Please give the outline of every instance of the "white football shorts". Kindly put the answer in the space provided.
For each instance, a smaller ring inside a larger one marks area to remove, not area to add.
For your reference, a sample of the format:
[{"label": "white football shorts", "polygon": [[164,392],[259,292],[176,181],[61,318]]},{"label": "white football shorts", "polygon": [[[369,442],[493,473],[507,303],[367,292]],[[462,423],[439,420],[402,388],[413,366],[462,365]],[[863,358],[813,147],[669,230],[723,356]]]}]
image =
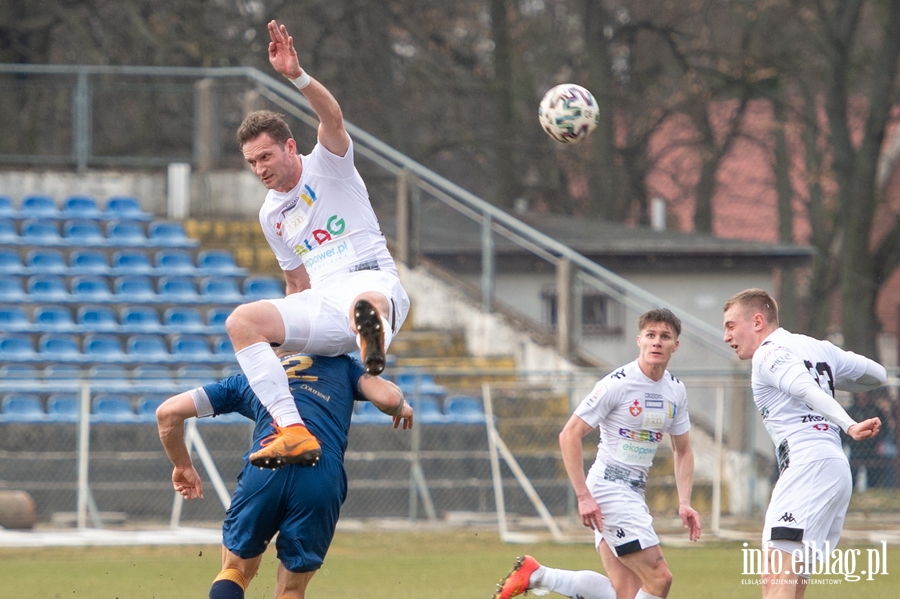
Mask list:
[{"label": "white football shorts", "polygon": [[652,526],[652,518],[643,496],[638,492],[620,483],[608,481],[601,477],[590,472],[586,480],[588,488],[600,507],[603,518],[602,531],[595,531],[595,545],[597,549],[604,539],[617,556],[624,556],[659,544],[659,539]]}]

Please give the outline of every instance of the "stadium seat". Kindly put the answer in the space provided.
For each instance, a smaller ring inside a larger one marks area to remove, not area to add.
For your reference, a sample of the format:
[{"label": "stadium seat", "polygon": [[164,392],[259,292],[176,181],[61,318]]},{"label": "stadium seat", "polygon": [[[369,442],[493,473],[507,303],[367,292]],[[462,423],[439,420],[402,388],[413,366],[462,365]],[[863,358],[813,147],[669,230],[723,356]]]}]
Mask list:
[{"label": "stadium seat", "polygon": [[236,262],[232,253],[224,250],[204,250],[199,253],[197,259],[197,267],[206,274],[241,276],[247,275],[247,269],[239,267]]},{"label": "stadium seat", "polygon": [[408,398],[414,410],[416,421],[422,424],[434,424],[445,423],[446,419],[440,409],[437,400],[432,397],[417,396],[413,396]]},{"label": "stadium seat", "polygon": [[237,282],[232,278],[211,277],[200,280],[200,296],[206,301],[220,303],[239,303],[244,301],[245,297],[241,292]]},{"label": "stadium seat", "polygon": [[69,272],[76,274],[109,274],[110,270],[110,266],[107,260],[106,254],[101,251],[95,250],[78,250],[71,253],[69,257]]},{"label": "stadium seat", "polygon": [[159,279],[157,292],[162,300],[174,303],[187,302],[192,302],[197,300],[198,296],[194,282],[192,277],[178,276],[164,276]]},{"label": "stadium seat", "polygon": [[448,420],[453,423],[485,423],[485,414],[480,400],[473,396],[451,396],[446,398],[444,413]]},{"label": "stadium seat", "polygon": [[226,320],[233,310],[231,307],[218,307],[214,308],[210,308],[207,313],[206,320],[209,329],[214,332],[224,332]]},{"label": "stadium seat", "polygon": [[420,395],[437,396],[442,396],[446,394],[446,388],[436,383],[433,377],[430,373],[422,372],[415,372],[413,373],[401,373],[396,375],[394,381],[401,389],[405,394],[410,395],[416,394]]},{"label": "stadium seat", "polygon": [[25,262],[28,269],[31,274],[61,274],[68,271],[68,266],[62,253],[58,250],[36,249],[27,252]]},{"label": "stadium seat", "polygon": [[52,197],[45,195],[30,195],[23,198],[19,210],[20,216],[28,218],[60,218],[60,211]]},{"label": "stadium seat", "polygon": [[0,306],[0,331],[6,331],[13,332],[30,330],[31,324],[25,311],[21,308],[6,306]]},{"label": "stadium seat", "polygon": [[0,362],[34,361],[37,357],[30,339],[27,335],[17,334],[7,334],[0,338]]},{"label": "stadium seat", "polygon": [[39,301],[66,301],[70,299],[70,295],[67,289],[64,277],[53,275],[36,275],[29,278],[27,282],[27,289],[30,300]]},{"label": "stadium seat", "polygon": [[165,328],[160,321],[159,315],[156,309],[145,306],[133,306],[122,309],[120,316],[121,327],[123,331],[131,332],[152,333],[157,333],[164,332]]},{"label": "stadium seat", "polygon": [[78,219],[63,222],[63,239],[68,245],[83,246],[89,246],[106,245],[107,240],[103,233],[100,225],[97,221],[91,220]]},{"label": "stadium seat", "polygon": [[368,401],[359,401],[352,415],[352,424],[388,424],[392,423],[392,418],[388,415],[380,411],[375,405]]},{"label": "stadium seat", "polygon": [[50,381],[59,382],[65,382],[67,387],[71,388],[85,378],[85,373],[81,366],[77,364],[67,363],[53,364],[44,368],[43,376],[45,383]]},{"label": "stadium seat", "polygon": [[0,217],[7,218],[11,217],[17,214],[17,210],[14,205],[10,196],[0,195]]},{"label": "stadium seat", "polygon": [[285,291],[283,282],[273,277],[265,276],[252,276],[245,279],[243,286],[243,292],[245,297],[245,301],[250,300],[281,298],[285,296]]},{"label": "stadium seat", "polygon": [[174,335],[171,341],[171,353],[175,362],[198,362],[221,359],[212,354],[209,344],[205,336],[185,334]]},{"label": "stadium seat", "polygon": [[162,365],[142,365],[135,368],[133,374],[133,380],[136,385],[145,384],[151,384],[156,386],[163,385],[170,385],[173,381],[172,371],[168,366]]},{"label": "stadium seat", "polygon": [[228,335],[221,335],[214,337],[212,341],[213,353],[223,359],[233,359],[235,352],[233,345]]},{"label": "stadium seat", "polygon": [[22,274],[27,271],[18,252],[14,250],[0,250],[0,274]]},{"label": "stadium seat", "polygon": [[129,247],[136,246],[144,246],[149,244],[142,224],[134,221],[113,221],[106,224],[106,238],[108,245],[115,246]]},{"label": "stadium seat", "polygon": [[128,371],[123,366],[106,363],[100,363],[89,368],[87,374],[88,382],[93,393],[127,393],[131,391],[131,380]]},{"label": "stadium seat", "polygon": [[203,333],[207,331],[207,325],[204,323],[200,313],[197,309],[189,307],[173,307],[165,310],[163,314],[163,323],[174,331],[183,332],[198,332]]},{"label": "stadium seat", "polygon": [[153,216],[152,214],[143,210],[137,198],[129,196],[115,196],[107,199],[105,213],[107,217],[122,220],[150,220]]},{"label": "stadium seat", "polygon": [[61,211],[61,216],[65,218],[96,219],[103,217],[103,212],[101,211],[95,198],[91,196],[83,195],[73,195],[64,200]]},{"label": "stadium seat", "polygon": [[74,331],[76,327],[71,310],[66,307],[58,305],[45,305],[35,308],[32,318],[35,329],[42,331]]},{"label": "stadium seat", "polygon": [[148,226],[148,239],[153,245],[183,247],[193,247],[200,244],[198,241],[188,237],[181,222],[175,221],[151,221]]},{"label": "stadium seat", "polygon": [[20,237],[22,242],[28,245],[42,246],[51,245],[59,245],[62,243],[57,222],[50,220],[27,220],[22,223],[21,228]]},{"label": "stadium seat", "polygon": [[19,276],[0,275],[0,297],[2,297],[5,302],[14,301],[20,301],[26,297],[26,294],[23,288],[22,280]]},{"label": "stadium seat", "polygon": [[136,415],[128,398],[122,395],[103,393],[94,398],[91,419],[92,422],[103,423],[133,423],[137,422]]},{"label": "stadium seat", "polygon": [[80,403],[79,396],[74,393],[60,393],[51,395],[48,399],[47,408],[47,419],[54,422],[62,422],[73,423],[78,421],[80,409]]},{"label": "stadium seat", "polygon": [[176,378],[179,384],[185,388],[198,386],[213,383],[219,380],[221,373],[214,368],[207,366],[183,366],[177,369],[176,374]]},{"label": "stadium seat", "polygon": [[147,253],[139,250],[118,250],[112,256],[112,269],[116,274],[123,275],[150,274],[156,272]]},{"label": "stadium seat", "polygon": [[81,275],[73,278],[71,285],[71,293],[74,299],[79,302],[100,302],[112,300],[112,295],[107,278],[95,275]]},{"label": "stadium seat", "polygon": [[6,218],[0,218],[0,241],[7,243],[20,243],[21,241],[15,222],[13,220]]},{"label": "stadium seat", "polygon": [[154,256],[154,264],[157,274],[162,275],[195,275],[197,271],[192,254],[186,250],[168,249],[157,251]]},{"label": "stadium seat", "polygon": [[156,423],[156,410],[166,399],[166,397],[161,395],[144,395],[138,398],[137,417],[141,422],[152,423]]},{"label": "stadium seat", "polygon": [[11,393],[4,396],[0,405],[0,422],[16,422],[23,423],[44,421],[46,418],[39,395],[31,393]]},{"label": "stadium seat", "polygon": [[39,371],[35,366],[28,364],[7,364],[0,367],[0,380],[31,381],[38,381],[41,377]]},{"label": "stadium seat", "polygon": [[125,357],[121,341],[116,336],[105,334],[97,334],[93,333],[85,336],[82,351],[90,361],[100,362],[122,361]]},{"label": "stadium seat", "polygon": [[76,318],[78,325],[82,327],[85,331],[96,333],[101,332],[114,332],[119,330],[119,324],[116,318],[115,311],[109,307],[93,305],[85,305],[78,308]]},{"label": "stadium seat", "polygon": [[133,361],[148,362],[160,362],[169,361],[170,354],[167,346],[164,337],[157,335],[138,334],[129,337],[126,342],[127,354]]},{"label": "stadium seat", "polygon": [[138,303],[151,301],[156,301],[158,298],[151,279],[148,276],[136,275],[134,276],[125,276],[117,277],[114,281],[114,294],[116,299],[124,303]]},{"label": "stadium seat", "polygon": [[38,351],[44,361],[48,362],[73,360],[77,361],[82,358],[77,336],[71,334],[53,333],[49,333],[41,336],[38,341]]}]

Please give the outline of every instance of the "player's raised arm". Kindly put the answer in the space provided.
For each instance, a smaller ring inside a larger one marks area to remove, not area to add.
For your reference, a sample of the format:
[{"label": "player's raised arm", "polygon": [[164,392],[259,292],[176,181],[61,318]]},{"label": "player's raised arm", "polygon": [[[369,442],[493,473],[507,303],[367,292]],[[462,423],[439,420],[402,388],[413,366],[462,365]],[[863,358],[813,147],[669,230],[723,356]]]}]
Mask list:
[{"label": "player's raised arm", "polygon": [[331,93],[319,82],[311,77],[300,66],[292,38],[283,24],[279,25],[273,20],[268,25],[270,40],[268,51],[269,60],[274,69],[294,83],[307,99],[319,118],[318,137],[321,144],[332,153],[338,156],[344,156],[349,148],[349,137],[346,132],[340,106]]}]

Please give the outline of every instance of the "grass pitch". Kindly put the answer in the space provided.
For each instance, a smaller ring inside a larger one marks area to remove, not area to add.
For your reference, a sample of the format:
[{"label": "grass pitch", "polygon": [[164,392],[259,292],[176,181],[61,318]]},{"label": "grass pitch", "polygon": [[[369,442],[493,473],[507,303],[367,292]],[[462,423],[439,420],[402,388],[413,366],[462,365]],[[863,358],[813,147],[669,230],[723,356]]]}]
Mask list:
[{"label": "grass pitch", "polygon": [[[498,580],[507,573],[517,555],[529,553],[548,566],[572,569],[600,569],[599,559],[588,544],[564,545],[549,543],[514,545],[500,543],[495,531],[411,532],[338,532],[322,570],[313,578],[307,593],[308,598],[351,599],[449,599],[472,598],[489,599]],[[0,599],[57,598],[130,599],[206,597],[211,583],[220,568],[220,548],[215,546],[107,547],[0,549]],[[675,577],[670,599],[737,599],[762,597],[755,576],[743,576],[742,544],[709,542],[684,547],[662,547]],[[889,574],[877,576],[875,580],[811,586],[806,593],[809,599],[849,597],[894,597],[900,581],[900,562],[894,562],[895,546],[887,546]],[[247,599],[272,598],[276,565],[273,547],[264,560],[259,574],[246,593]],[[856,571],[865,568],[865,546]]]}]

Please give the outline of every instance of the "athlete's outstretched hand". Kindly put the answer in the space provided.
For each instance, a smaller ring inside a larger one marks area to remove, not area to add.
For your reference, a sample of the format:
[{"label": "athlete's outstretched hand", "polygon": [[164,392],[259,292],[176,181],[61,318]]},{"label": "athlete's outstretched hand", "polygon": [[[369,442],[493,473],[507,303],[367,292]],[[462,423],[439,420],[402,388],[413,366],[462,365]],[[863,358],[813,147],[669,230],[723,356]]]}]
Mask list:
[{"label": "athlete's outstretched hand", "polygon": [[579,513],[583,525],[593,530],[600,531],[602,527],[603,517],[601,510],[595,499],[588,492],[577,496]]},{"label": "athlete's outstretched hand", "polygon": [[278,25],[274,20],[268,23],[268,29],[271,40],[268,49],[269,60],[274,69],[281,74],[289,79],[295,79],[301,76],[302,72],[292,38],[288,33],[284,25]]},{"label": "athlete's outstretched hand", "polygon": [[689,537],[691,541],[696,541],[699,539],[701,532],[701,526],[698,512],[689,506],[683,505],[679,507],[678,513],[682,520],[684,527],[689,530]]},{"label": "athlete's outstretched hand", "polygon": [[202,499],[203,496],[201,480],[197,472],[193,466],[186,468],[182,468],[176,466],[173,471],[172,478],[174,489],[186,499]]},{"label": "athlete's outstretched hand", "polygon": [[855,440],[858,441],[875,437],[880,431],[882,423],[878,417],[874,417],[850,426],[847,431],[848,435]]}]

